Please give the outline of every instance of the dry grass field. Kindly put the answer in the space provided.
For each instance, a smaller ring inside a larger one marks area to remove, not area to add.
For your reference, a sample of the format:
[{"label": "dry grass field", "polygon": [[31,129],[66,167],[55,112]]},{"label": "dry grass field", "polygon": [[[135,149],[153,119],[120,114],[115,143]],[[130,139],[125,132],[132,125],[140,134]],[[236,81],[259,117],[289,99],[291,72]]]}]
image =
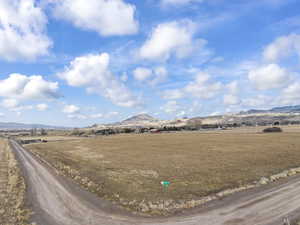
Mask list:
[{"label": "dry grass field", "polygon": [[[269,176],[290,168],[300,166],[300,130],[294,128],[282,128],[287,132],[265,134],[257,132],[257,128],[242,132],[231,131],[209,132],[189,132],[160,134],[122,135],[63,141],[28,145],[27,148],[36,153],[92,191],[105,198],[121,204],[129,209],[148,211],[146,207],[154,203],[159,205],[161,201],[180,202],[197,199],[225,189],[237,187],[248,184],[264,176]],[[164,189],[161,185],[160,181],[170,181],[170,186]]]},{"label": "dry grass field", "polygon": [[74,136],[62,136],[56,135],[58,136],[54,135],[49,135],[45,136],[28,136],[20,137],[17,139],[23,140],[40,139],[50,141],[62,141],[69,140],[82,139],[82,138]]},{"label": "dry grass field", "polygon": [[25,224],[29,216],[29,211],[24,209],[25,195],[25,184],[20,172],[16,159],[11,151],[7,140],[0,139],[0,224],[7,225],[21,225]]}]

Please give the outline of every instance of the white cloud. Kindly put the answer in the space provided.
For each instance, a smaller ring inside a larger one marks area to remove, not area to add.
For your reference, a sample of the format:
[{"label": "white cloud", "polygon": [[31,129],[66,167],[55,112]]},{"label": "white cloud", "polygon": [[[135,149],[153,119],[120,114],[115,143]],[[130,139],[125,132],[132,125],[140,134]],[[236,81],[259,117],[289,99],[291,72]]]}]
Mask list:
[{"label": "white cloud", "polygon": [[187,113],[183,110],[179,112],[176,114],[176,117],[183,117],[187,115]]},{"label": "white cloud", "polygon": [[263,55],[264,59],[271,62],[275,62],[279,60],[287,57],[293,55],[291,54],[296,54],[300,57],[300,35],[294,34],[290,34],[290,35],[277,38],[276,40],[267,46],[264,50]]},{"label": "white cloud", "polygon": [[167,90],[163,92],[163,98],[173,100],[182,98],[187,97],[193,97],[203,99],[209,99],[215,97],[220,92],[223,87],[222,83],[220,82],[211,82],[211,76],[207,73],[196,70],[197,73],[194,79],[185,86],[183,88]]},{"label": "white cloud", "polygon": [[225,95],[224,94],[224,98],[223,100],[224,104],[229,105],[235,105],[240,103],[240,102],[239,98],[235,95],[229,94]]},{"label": "white cloud", "polygon": [[147,79],[152,76],[152,70],[147,68],[139,67],[137,68],[133,71],[134,78],[139,81],[143,81]]},{"label": "white cloud", "polygon": [[279,98],[279,103],[284,105],[291,104],[300,104],[300,83],[299,81],[290,85],[284,89],[283,90]]},{"label": "white cloud", "polygon": [[19,106],[19,102],[15,99],[4,99],[1,104],[1,105],[5,108],[11,109],[16,108]]},{"label": "white cloud", "polygon": [[269,96],[263,95],[257,95],[257,96],[249,98],[246,98],[242,100],[242,105],[250,107],[259,107],[263,106],[265,108],[273,104],[273,98]]},{"label": "white cloud", "polygon": [[14,112],[21,113],[21,111],[26,110],[32,110],[34,107],[31,105],[20,105],[20,102],[16,99],[10,98],[6,98],[8,99],[3,99],[1,103],[1,106],[9,110]]},{"label": "white cloud", "polygon": [[230,94],[235,95],[239,92],[239,86],[237,81],[232,81],[232,82],[226,85],[226,87],[228,90]]},{"label": "white cloud", "polygon": [[66,80],[70,86],[79,87],[85,87],[89,93],[95,93],[103,96],[111,101],[115,104],[121,106],[128,107],[132,107],[140,105],[140,102],[130,91],[109,69],[109,65],[110,57],[107,53],[96,55],[88,55],[80,57],[75,58],[70,64],[70,66],[66,68],[64,72],[58,74],[59,78]]},{"label": "white cloud", "polygon": [[103,118],[103,114],[100,113],[96,114],[90,115],[91,118],[96,119]]},{"label": "white cloud", "polygon": [[193,96],[198,98],[207,99],[215,97],[219,92],[222,88],[222,84],[219,82],[209,82],[210,78],[210,75],[207,73],[203,72],[199,72],[196,76],[194,81],[190,82],[184,89],[185,92],[192,95]]},{"label": "white cloud", "polygon": [[155,85],[163,82],[166,81],[166,80],[168,76],[168,72],[166,68],[162,66],[158,67],[157,66],[154,70],[154,76],[153,80],[150,81],[150,84],[154,86]]},{"label": "white cloud", "polygon": [[189,56],[194,51],[198,51],[205,46],[207,42],[202,39],[194,39],[194,35],[196,31],[196,24],[189,20],[184,20],[180,21],[176,21],[159,24],[152,32],[148,39],[139,50],[139,56],[144,59],[163,61],[168,60],[173,54],[178,58],[183,58]]},{"label": "white cloud", "polygon": [[143,81],[147,81],[150,85],[154,86],[165,81],[166,80],[168,76],[168,72],[165,67],[161,66],[153,69],[152,69],[141,67],[136,68],[133,72],[134,78],[139,81],[141,82]]},{"label": "white cloud", "polygon": [[41,8],[39,8],[34,0],[1,0],[0,3],[0,58],[10,61],[21,60],[23,59],[28,60],[33,60],[40,56],[48,54],[48,50],[52,44],[51,40],[45,35],[45,28],[47,23],[47,19]]},{"label": "white cloud", "polygon": [[240,103],[240,100],[238,96],[237,97],[239,90],[239,86],[238,81],[233,81],[226,85],[227,91],[228,89],[228,94],[224,95],[223,99],[223,103],[226,105],[236,105]]},{"label": "white cloud", "polygon": [[79,120],[87,119],[87,116],[86,116],[82,114],[69,114],[67,117],[71,119],[81,119]]},{"label": "white cloud", "polygon": [[164,99],[168,99],[172,100],[179,99],[184,97],[184,94],[182,90],[180,89],[175,89],[171,90],[167,90],[163,92],[163,97]]},{"label": "white cloud", "polygon": [[251,70],[248,75],[248,78],[254,85],[258,90],[265,90],[283,87],[284,86],[290,81],[291,77],[287,70],[278,66],[277,64],[270,64]]},{"label": "white cloud", "polygon": [[110,118],[113,117],[121,115],[119,114],[121,113],[117,112],[113,111],[115,112],[110,112],[106,114],[106,117]]},{"label": "white cloud", "polygon": [[169,114],[172,114],[180,110],[180,106],[178,105],[177,101],[169,101],[162,107],[161,108],[162,110]]},{"label": "white cloud", "polygon": [[80,112],[80,108],[78,106],[74,105],[66,105],[65,107],[64,105],[63,111],[64,113],[69,114],[73,114],[78,113]]},{"label": "white cloud", "polygon": [[3,80],[0,80],[0,96],[9,98],[13,98],[21,100],[25,100],[46,99],[51,99],[60,97],[58,90],[58,82],[53,82],[47,81],[41,76],[28,76],[20,74],[10,74],[9,77]]},{"label": "white cloud", "polygon": [[105,36],[118,35],[122,35],[135,34],[138,30],[138,22],[134,19],[136,9],[134,5],[127,3],[122,0],[88,0],[88,4],[86,0],[51,0],[54,4],[54,13],[57,18],[63,19],[72,23],[77,27],[88,30],[92,30],[97,32],[101,35]]},{"label": "white cloud", "polygon": [[48,109],[48,105],[43,103],[41,104],[36,105],[37,110],[40,111],[44,111]]}]

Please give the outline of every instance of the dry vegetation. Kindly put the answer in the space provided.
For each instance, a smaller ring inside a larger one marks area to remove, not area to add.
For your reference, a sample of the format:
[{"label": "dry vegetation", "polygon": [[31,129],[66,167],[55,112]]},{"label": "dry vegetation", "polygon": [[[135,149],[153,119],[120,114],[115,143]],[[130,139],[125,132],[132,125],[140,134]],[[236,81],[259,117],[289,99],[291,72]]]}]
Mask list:
[{"label": "dry vegetation", "polygon": [[50,142],[55,141],[60,141],[71,140],[82,139],[82,138],[74,136],[62,136],[56,135],[58,136],[54,135],[56,136],[50,135],[46,135],[48,136],[31,136],[19,137],[20,140],[24,140],[39,139],[46,140]]},{"label": "dry vegetation", "polygon": [[25,192],[25,184],[20,172],[18,165],[13,153],[12,153],[7,140],[0,139],[0,225],[21,225],[25,224],[29,217],[29,211],[25,209],[24,205],[25,199],[24,200]]},{"label": "dry vegetation", "polygon": [[[86,188],[100,196],[122,205],[126,208],[136,211],[157,214],[174,212],[178,209],[193,207],[205,196],[230,188],[240,187],[257,180],[261,177],[267,177],[289,168],[300,166],[300,131],[291,129],[287,132],[266,134],[258,133],[254,129],[249,132],[240,133],[227,131],[216,133],[207,133],[193,132],[162,134],[122,135],[73,140],[66,140],[62,142],[51,142],[44,144],[34,144],[26,147],[44,158],[57,168],[73,178]],[[162,188],[160,181],[171,181],[170,187],[166,189]]]}]

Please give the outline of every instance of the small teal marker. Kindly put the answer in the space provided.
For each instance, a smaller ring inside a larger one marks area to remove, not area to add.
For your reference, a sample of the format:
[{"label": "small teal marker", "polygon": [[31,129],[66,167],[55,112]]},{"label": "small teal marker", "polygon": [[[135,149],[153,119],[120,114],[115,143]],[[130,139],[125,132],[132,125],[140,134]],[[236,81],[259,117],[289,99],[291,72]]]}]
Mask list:
[{"label": "small teal marker", "polygon": [[168,181],[161,181],[161,184],[164,188],[168,188],[170,184],[170,182]]}]

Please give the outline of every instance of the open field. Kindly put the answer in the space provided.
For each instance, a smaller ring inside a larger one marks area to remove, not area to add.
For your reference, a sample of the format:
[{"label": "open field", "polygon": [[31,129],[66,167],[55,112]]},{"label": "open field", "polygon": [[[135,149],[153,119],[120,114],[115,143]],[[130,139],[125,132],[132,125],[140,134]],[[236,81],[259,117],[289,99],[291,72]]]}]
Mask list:
[{"label": "open field", "polygon": [[25,140],[40,139],[49,141],[53,142],[51,141],[60,141],[71,140],[82,139],[82,138],[74,136],[60,136],[47,135],[43,136],[29,136],[19,137],[17,138],[21,140]]},{"label": "open field", "polygon": [[[269,176],[290,168],[300,166],[300,133],[294,126],[291,130],[282,128],[289,132],[268,134],[258,133],[251,129],[247,132],[238,133],[234,131],[228,131],[212,133],[190,132],[163,134],[121,135],[45,143],[28,145],[27,147],[44,158],[57,168],[72,177],[88,189],[107,199],[111,200],[133,210],[157,214],[162,208],[159,204],[171,204],[200,199],[202,197],[226,189],[246,185],[264,176]],[[161,181],[171,181],[170,187],[164,189],[160,184]],[[189,203],[184,207],[188,208],[195,205]]]},{"label": "open field", "polygon": [[11,225],[20,225],[24,224],[27,219],[29,215],[28,211],[24,209],[25,193],[25,186],[23,178],[21,177],[20,170],[15,159],[13,154],[10,149],[7,140],[0,139],[0,224]]}]

